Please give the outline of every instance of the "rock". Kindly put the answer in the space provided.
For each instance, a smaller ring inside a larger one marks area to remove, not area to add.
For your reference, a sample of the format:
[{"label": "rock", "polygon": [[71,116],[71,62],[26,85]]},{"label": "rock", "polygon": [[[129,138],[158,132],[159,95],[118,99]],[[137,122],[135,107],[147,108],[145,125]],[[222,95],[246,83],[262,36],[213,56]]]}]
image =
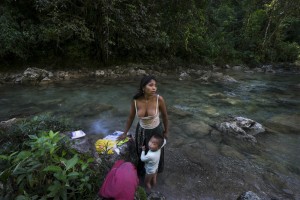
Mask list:
[{"label": "rock", "polygon": [[288,133],[299,133],[300,131],[300,123],[299,125],[300,119],[300,115],[295,115],[279,114],[281,115],[277,115],[267,120],[266,123],[265,123],[267,127],[271,129],[276,130],[279,132]]},{"label": "rock", "polygon": [[237,99],[230,98],[226,98],[221,100],[231,105],[236,105],[240,103],[241,101]]},{"label": "rock", "polygon": [[261,200],[261,198],[257,196],[254,192],[250,191],[248,191],[240,195],[237,199],[238,200]]},{"label": "rock", "polygon": [[181,72],[179,76],[179,80],[182,80],[180,81],[185,80],[189,80],[191,78],[189,74],[186,72]]},{"label": "rock", "polygon": [[212,106],[208,105],[205,105],[203,109],[202,109],[205,114],[212,116],[219,116],[219,113],[218,113],[216,108]]},{"label": "rock", "polygon": [[208,134],[212,128],[207,124],[202,121],[193,122],[191,121],[181,125],[185,127],[184,129],[187,135],[188,134],[192,134],[192,137],[195,138],[200,138]]},{"label": "rock", "polygon": [[226,69],[230,69],[231,68],[230,65],[226,64],[225,67]]},{"label": "rock", "polygon": [[40,83],[41,84],[47,84],[52,82],[52,80],[50,78],[46,77],[42,79]]},{"label": "rock", "polygon": [[223,73],[217,72],[216,73],[212,73],[211,75],[211,79],[212,78],[214,82],[230,83],[234,83],[239,82],[230,76],[228,75],[223,75]]},{"label": "rock", "polygon": [[206,82],[208,82],[208,81],[211,77],[212,76],[212,72],[210,71],[208,71],[204,73],[201,77],[196,80],[198,80]]},{"label": "rock", "polygon": [[262,125],[250,119],[249,119],[242,117],[236,117],[235,120],[237,121],[237,125],[247,132],[247,134],[254,135],[258,134],[259,133],[264,132],[265,130]]},{"label": "rock", "polygon": [[220,152],[223,155],[227,157],[230,157],[234,159],[244,160],[245,158],[245,156],[237,151],[236,149],[230,146],[226,145],[222,145]]},{"label": "rock", "polygon": [[173,114],[179,116],[177,117],[182,117],[182,118],[191,116],[194,115],[190,112],[186,111],[187,110],[180,108],[182,107],[177,106],[173,106],[169,108],[168,111],[169,112]]},{"label": "rock", "polygon": [[96,76],[105,76],[105,71],[103,70],[96,70],[95,75]]},{"label": "rock", "polygon": [[6,121],[1,121],[0,124],[0,129],[5,130],[7,129],[17,122],[17,119],[15,118],[11,118],[13,119],[10,119]]},{"label": "rock", "polygon": [[261,69],[266,73],[275,73],[275,70],[273,70],[273,66],[271,65],[263,65]]},{"label": "rock", "polygon": [[52,75],[54,75],[49,72],[49,71],[43,69],[32,67],[34,68],[27,68],[23,73],[23,78],[24,76],[23,82],[24,80],[33,81],[39,81],[46,77],[48,77]]},{"label": "rock", "polygon": [[264,72],[263,69],[262,69],[258,67],[257,67],[253,69],[255,70],[253,71],[261,73]]},{"label": "rock", "polygon": [[236,65],[238,66],[234,66],[231,68],[235,71],[240,71],[244,68],[242,66]]},{"label": "rock", "polygon": [[227,122],[223,122],[219,124],[216,125],[217,130],[218,130],[224,134],[230,135],[236,137],[236,138],[252,142],[252,143],[256,143],[257,141],[254,135],[265,131],[265,130],[262,125],[250,119],[249,119],[242,117],[235,117],[235,118]]},{"label": "rock", "polygon": [[207,95],[210,97],[220,98],[224,98],[227,96],[222,93],[218,92],[216,93],[211,93]]},{"label": "rock", "polygon": [[289,189],[283,189],[283,190],[286,194],[293,195],[294,195],[293,191]]},{"label": "rock", "polygon": [[90,154],[94,151],[93,148],[94,145],[92,143],[89,139],[88,137],[83,137],[85,138],[73,139],[72,142],[72,146],[70,146],[78,152],[84,154]]},{"label": "rock", "polygon": [[136,71],[136,75],[140,76],[143,75],[147,74],[145,70],[139,69]]},{"label": "rock", "polygon": [[161,193],[157,191],[154,191],[152,192],[148,195],[147,200],[164,200],[167,198],[161,194]]}]

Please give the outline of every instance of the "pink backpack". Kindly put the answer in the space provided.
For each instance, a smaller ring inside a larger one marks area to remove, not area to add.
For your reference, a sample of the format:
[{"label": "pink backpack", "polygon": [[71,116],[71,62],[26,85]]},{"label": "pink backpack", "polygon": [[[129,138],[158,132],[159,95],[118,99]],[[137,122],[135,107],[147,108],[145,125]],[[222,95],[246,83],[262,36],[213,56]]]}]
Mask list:
[{"label": "pink backpack", "polygon": [[130,162],[126,162],[123,160],[119,160],[117,161],[116,161],[112,168],[106,176],[105,180],[100,189],[98,193],[99,196],[102,197],[107,198],[111,198],[115,200],[133,200],[134,198],[135,192],[137,187],[139,183],[139,180],[137,174],[136,167]]}]

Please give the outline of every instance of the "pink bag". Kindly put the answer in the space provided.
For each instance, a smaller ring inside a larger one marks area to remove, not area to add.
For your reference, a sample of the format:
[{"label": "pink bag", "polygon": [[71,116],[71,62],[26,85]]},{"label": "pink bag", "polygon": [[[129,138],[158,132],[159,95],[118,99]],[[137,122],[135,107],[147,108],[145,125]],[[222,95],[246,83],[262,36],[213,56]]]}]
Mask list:
[{"label": "pink bag", "polygon": [[133,164],[129,162],[125,162],[124,160],[120,160],[116,161],[112,168],[107,175],[103,184],[98,193],[99,196],[102,197],[107,198],[111,198],[117,200],[133,200],[137,186],[139,182],[136,169],[134,165]]}]

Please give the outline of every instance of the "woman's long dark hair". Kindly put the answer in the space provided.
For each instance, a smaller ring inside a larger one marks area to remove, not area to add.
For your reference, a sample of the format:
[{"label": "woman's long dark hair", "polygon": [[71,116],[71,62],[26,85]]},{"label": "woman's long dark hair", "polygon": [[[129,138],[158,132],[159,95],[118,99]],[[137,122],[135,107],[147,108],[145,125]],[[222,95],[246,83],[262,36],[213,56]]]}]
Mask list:
[{"label": "woman's long dark hair", "polygon": [[133,99],[137,99],[142,96],[144,95],[143,89],[145,85],[146,86],[151,80],[155,80],[156,82],[156,78],[152,75],[147,75],[143,76],[143,77],[140,82],[140,85],[137,92],[133,97]]}]

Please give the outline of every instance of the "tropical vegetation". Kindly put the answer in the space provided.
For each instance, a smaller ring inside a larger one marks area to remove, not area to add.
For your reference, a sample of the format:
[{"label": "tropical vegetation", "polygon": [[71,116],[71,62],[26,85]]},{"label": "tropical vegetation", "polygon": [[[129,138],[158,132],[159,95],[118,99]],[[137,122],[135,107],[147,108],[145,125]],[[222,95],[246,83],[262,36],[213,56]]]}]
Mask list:
[{"label": "tropical vegetation", "polygon": [[119,63],[138,62],[178,61],[202,63],[206,64],[215,63],[248,63],[253,64],[271,62],[293,62],[298,59],[300,50],[300,0],[266,0],[262,1],[254,0],[209,0],[197,1],[193,0],[181,1],[170,0],[162,1],[135,0],[131,1],[125,0],[30,0],[26,1],[12,0],[2,0],[0,7],[0,58],[5,64],[14,61],[27,62],[48,61],[79,62],[92,61],[106,65]]}]

